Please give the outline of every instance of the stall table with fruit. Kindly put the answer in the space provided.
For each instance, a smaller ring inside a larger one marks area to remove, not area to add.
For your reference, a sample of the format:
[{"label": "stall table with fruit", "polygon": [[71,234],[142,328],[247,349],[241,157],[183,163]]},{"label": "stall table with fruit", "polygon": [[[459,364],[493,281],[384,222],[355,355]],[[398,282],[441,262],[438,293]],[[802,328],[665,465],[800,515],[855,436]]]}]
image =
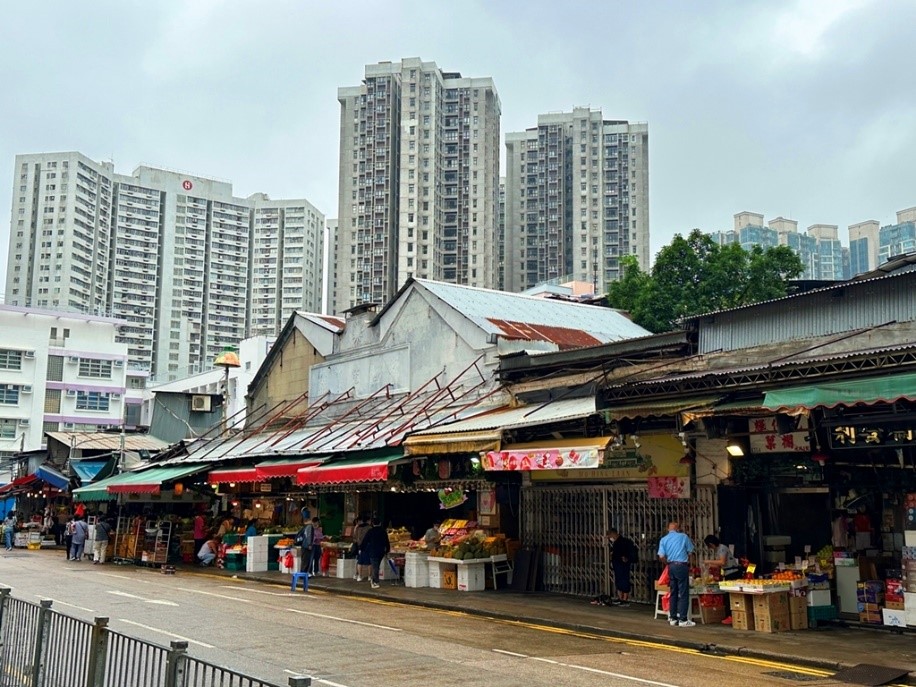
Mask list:
[{"label": "stall table with fruit", "polygon": [[733,628],[739,630],[751,630],[770,633],[798,629],[808,628],[807,603],[805,592],[808,583],[806,577],[797,571],[786,570],[777,572],[766,579],[740,579],[720,582],[720,590],[729,592]]},{"label": "stall table with fruit", "polygon": [[[425,562],[428,566],[428,585],[433,588],[454,589],[461,591],[482,591],[486,585],[486,565],[492,563],[492,556],[506,553],[506,541],[504,535],[489,535],[486,531],[479,529],[475,521],[450,520],[443,523],[440,529],[441,539],[438,545],[428,550],[429,555]],[[408,568],[405,573],[409,578],[411,573]],[[408,557],[408,565],[415,559]]]}]

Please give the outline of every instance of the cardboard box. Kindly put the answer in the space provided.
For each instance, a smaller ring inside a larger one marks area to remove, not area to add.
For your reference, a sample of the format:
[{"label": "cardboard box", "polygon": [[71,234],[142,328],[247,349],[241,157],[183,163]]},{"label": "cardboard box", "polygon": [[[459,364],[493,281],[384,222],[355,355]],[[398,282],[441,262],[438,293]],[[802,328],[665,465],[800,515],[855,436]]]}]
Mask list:
[{"label": "cardboard box", "polygon": [[754,622],[754,628],[756,632],[770,633],[781,632],[790,630],[790,617],[786,614],[759,616],[755,613]]},{"label": "cardboard box", "polygon": [[807,597],[799,597],[793,596],[789,598],[789,609],[790,615],[796,615],[794,614],[804,615],[807,620]]},{"label": "cardboard box", "polygon": [[885,608],[892,610],[905,610],[905,603],[902,601],[891,600],[889,601],[885,601]]},{"label": "cardboard box", "polygon": [[732,625],[733,629],[747,631],[754,629],[754,617],[752,611],[736,611],[732,610]]},{"label": "cardboard box", "polygon": [[907,625],[905,611],[890,609],[885,608],[882,612],[883,623],[885,626],[896,627],[906,627]]},{"label": "cardboard box", "polygon": [[744,612],[753,613],[753,598],[751,595],[739,593],[730,593],[729,597],[731,610]]},{"label": "cardboard box", "polygon": [[458,584],[458,579],[457,570],[443,570],[441,574],[441,589],[448,589],[457,590]]},{"label": "cardboard box", "polygon": [[767,614],[773,616],[784,615],[788,615],[789,611],[788,592],[774,592],[753,597],[753,605],[755,616],[761,616]]},{"label": "cardboard box", "polygon": [[800,612],[794,612],[790,613],[790,629],[795,630],[808,629],[808,619],[807,606],[804,606]]},{"label": "cardboard box", "polygon": [[829,590],[811,590],[807,597],[807,606],[828,606],[832,604],[831,591]]},{"label": "cardboard box", "polygon": [[916,611],[916,593],[910,592],[904,592],[904,602],[906,610],[911,611],[909,610]]},{"label": "cardboard box", "polygon": [[704,624],[719,624],[729,615],[729,611],[724,606],[705,606],[701,605],[700,608],[701,617]]},{"label": "cardboard box", "polygon": [[871,611],[869,612],[859,612],[859,622],[865,624],[883,624],[883,617],[881,611]]},{"label": "cardboard box", "polygon": [[882,608],[881,604],[867,603],[858,602],[857,605],[857,611],[860,613],[871,613],[880,612]]}]

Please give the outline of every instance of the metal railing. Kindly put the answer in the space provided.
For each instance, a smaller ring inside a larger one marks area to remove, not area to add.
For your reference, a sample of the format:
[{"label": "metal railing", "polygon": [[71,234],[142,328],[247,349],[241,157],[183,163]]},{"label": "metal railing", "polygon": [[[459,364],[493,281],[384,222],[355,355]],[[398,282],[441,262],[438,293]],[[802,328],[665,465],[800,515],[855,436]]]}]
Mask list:
[{"label": "metal railing", "polygon": [[[257,678],[187,655],[187,641],[173,641],[168,648],[110,630],[107,617],[96,617],[92,623],[51,610],[52,600],[42,600],[37,604],[12,597],[10,588],[0,588],[0,687],[161,687],[280,687],[275,683]],[[310,687],[312,678],[304,676],[289,677],[288,687]]]}]

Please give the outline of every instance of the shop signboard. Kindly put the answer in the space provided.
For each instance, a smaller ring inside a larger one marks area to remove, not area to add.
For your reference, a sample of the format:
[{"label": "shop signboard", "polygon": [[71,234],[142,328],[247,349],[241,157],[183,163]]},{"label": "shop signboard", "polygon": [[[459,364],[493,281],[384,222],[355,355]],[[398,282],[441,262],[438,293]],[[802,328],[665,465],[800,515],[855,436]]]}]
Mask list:
[{"label": "shop signboard", "polygon": [[749,439],[751,453],[756,454],[779,453],[789,453],[798,452],[809,453],[811,449],[807,431],[796,431],[780,434],[777,428],[775,415],[761,418],[750,418],[749,423],[750,434]]},{"label": "shop signboard", "polygon": [[597,468],[601,463],[603,450],[594,446],[582,447],[565,447],[535,448],[519,450],[490,451],[481,453],[481,464],[485,470],[532,471],[548,470],[552,471],[567,468],[581,469],[586,468]]},{"label": "shop signboard", "polygon": [[685,449],[678,438],[669,433],[640,435],[638,448],[633,441],[618,449],[607,448],[603,463],[594,469],[586,470],[565,469],[565,467],[548,471],[531,471],[531,481],[583,481],[648,481],[657,478],[673,477],[682,478],[689,485],[691,465],[680,461],[685,455]]}]

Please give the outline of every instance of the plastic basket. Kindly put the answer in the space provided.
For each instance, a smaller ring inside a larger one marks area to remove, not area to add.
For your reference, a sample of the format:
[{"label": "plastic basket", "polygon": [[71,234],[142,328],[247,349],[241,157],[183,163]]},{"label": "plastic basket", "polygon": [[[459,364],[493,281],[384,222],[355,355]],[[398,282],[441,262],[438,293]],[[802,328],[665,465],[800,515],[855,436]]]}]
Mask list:
[{"label": "plastic basket", "polygon": [[819,621],[824,621],[835,620],[838,616],[837,606],[831,605],[826,606],[808,606],[808,614],[809,622],[813,624]]}]

